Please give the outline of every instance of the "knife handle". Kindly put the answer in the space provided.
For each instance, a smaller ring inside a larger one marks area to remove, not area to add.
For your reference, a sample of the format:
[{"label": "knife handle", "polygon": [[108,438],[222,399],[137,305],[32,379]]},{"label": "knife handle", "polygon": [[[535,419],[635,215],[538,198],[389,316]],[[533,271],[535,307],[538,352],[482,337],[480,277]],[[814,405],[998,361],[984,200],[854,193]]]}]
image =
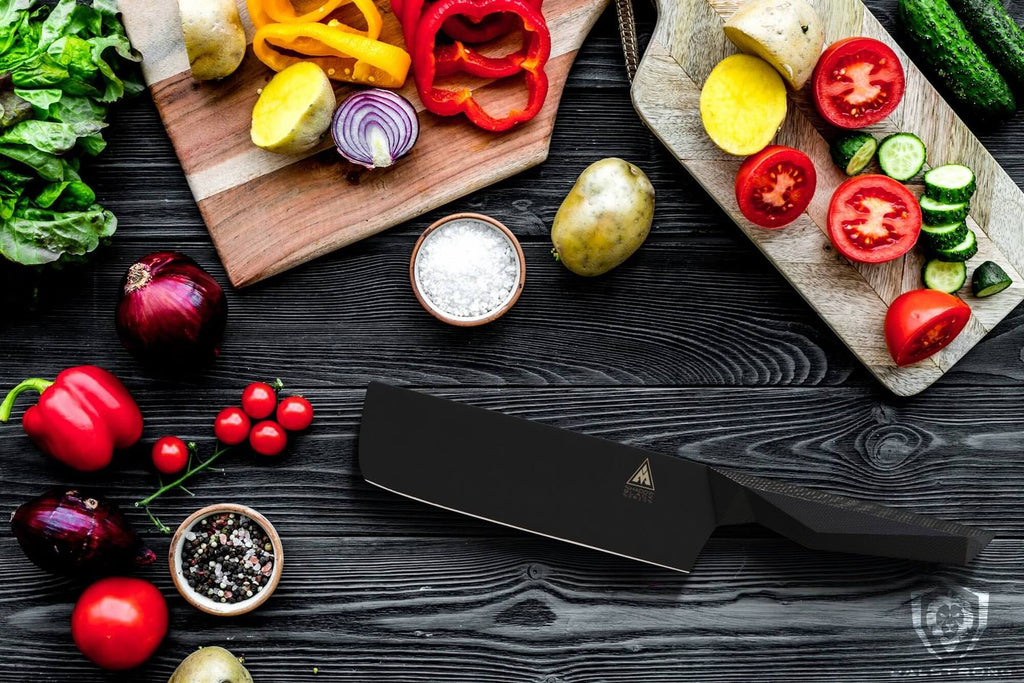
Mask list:
[{"label": "knife handle", "polygon": [[995,537],[993,533],[977,528],[888,507],[733,471],[708,467],[719,525],[757,523],[807,547],[822,550],[935,562],[967,564]]}]

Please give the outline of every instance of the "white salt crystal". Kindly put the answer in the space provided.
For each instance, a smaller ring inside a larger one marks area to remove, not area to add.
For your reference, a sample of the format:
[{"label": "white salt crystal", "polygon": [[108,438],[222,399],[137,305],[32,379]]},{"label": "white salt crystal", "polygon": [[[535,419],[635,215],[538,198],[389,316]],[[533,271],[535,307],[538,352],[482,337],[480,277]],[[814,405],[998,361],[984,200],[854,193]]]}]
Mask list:
[{"label": "white salt crystal", "polygon": [[442,225],[429,234],[421,245],[415,264],[415,275],[420,292],[433,307],[453,318],[470,319],[484,317],[501,308],[514,294],[520,275],[520,266],[517,252],[504,233],[494,226],[476,219],[459,219]]}]

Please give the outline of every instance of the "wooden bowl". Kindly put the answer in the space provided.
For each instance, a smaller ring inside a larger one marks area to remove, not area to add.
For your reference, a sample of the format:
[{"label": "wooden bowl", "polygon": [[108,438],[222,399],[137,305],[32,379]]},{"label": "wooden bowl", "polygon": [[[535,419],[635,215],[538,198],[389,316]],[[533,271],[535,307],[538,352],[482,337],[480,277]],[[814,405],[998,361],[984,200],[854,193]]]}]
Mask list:
[{"label": "wooden bowl", "polygon": [[[475,213],[457,213],[445,217],[430,225],[421,235],[415,244],[411,257],[409,269],[410,279],[415,296],[424,309],[436,318],[453,326],[468,327],[483,325],[498,319],[508,311],[517,301],[525,284],[526,270],[525,258],[521,245],[513,233],[502,223],[488,216]],[[514,249],[517,258],[519,274],[518,283],[500,307],[484,315],[470,318],[455,317],[435,307],[421,291],[416,274],[416,262],[422,245],[431,233],[445,224],[461,219],[471,219],[488,224],[501,233]]]},{"label": "wooden bowl", "polygon": [[[282,574],[284,557],[282,543],[279,535],[270,522],[262,515],[250,507],[237,504],[223,503],[212,505],[199,509],[183,521],[174,534],[170,545],[169,562],[171,578],[177,590],[188,603],[206,613],[218,616],[236,616],[252,611],[264,603],[276,589]],[[220,603],[198,593],[188,583],[180,567],[179,560],[186,538],[186,534],[202,518],[223,512],[234,513],[248,517],[258,524],[266,533],[272,544],[274,556],[274,566],[268,582],[260,592],[249,599],[235,603]]]}]

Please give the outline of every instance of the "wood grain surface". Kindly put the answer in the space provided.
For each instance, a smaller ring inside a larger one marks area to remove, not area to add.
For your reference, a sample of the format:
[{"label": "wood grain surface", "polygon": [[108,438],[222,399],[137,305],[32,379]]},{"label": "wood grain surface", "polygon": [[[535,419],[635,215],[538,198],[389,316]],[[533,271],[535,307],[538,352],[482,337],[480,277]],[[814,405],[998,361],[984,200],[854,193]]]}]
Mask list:
[{"label": "wood grain surface", "polygon": [[[905,368],[896,366],[885,345],[883,323],[887,306],[901,293],[921,287],[921,270],[926,258],[919,248],[901,258],[882,264],[854,263],[837,254],[828,239],[827,211],[832,193],[847,178],[831,161],[827,136],[833,133],[817,113],[807,87],[790,95],[789,112],[774,142],[802,150],[813,160],[817,174],[817,189],[807,212],[783,230],[765,230],[745,220],[737,204],[733,182],[742,159],[723,152],[708,138],[699,115],[700,90],[709,73],[720,60],[737,51],[721,29],[739,5],[735,0],[685,0],[659,3],[659,21],[633,85],[632,98],[644,121],[880,382],[899,395],[912,395],[924,390],[945,373],[1024,298],[1024,232],[1020,223],[1024,210],[1024,194],[955,113],[860,0],[812,0],[825,24],[825,45],[850,36],[869,36],[893,46],[905,68],[907,85],[903,100],[890,117],[868,129],[878,137],[905,130],[917,134],[928,148],[929,164],[964,163],[976,171],[979,188],[972,200],[968,225],[977,235],[980,250],[968,266],[994,260],[1015,280],[1003,298],[975,298],[966,284],[959,294],[971,307],[974,315],[967,327],[949,347],[930,358]],[[911,186],[918,197],[922,187]]]},{"label": "wood grain surface", "polygon": [[[228,291],[229,327],[223,356],[207,371],[181,375],[142,367],[121,349],[112,322],[119,280],[133,260],[156,249],[183,249],[225,284],[226,278],[157,112],[145,96],[115,111],[109,147],[86,171],[102,202],[120,217],[119,232],[94,263],[49,282],[41,309],[23,312],[6,301],[0,329],[0,385],[11,386],[27,376],[52,376],[65,366],[93,361],[116,372],[139,397],[147,422],[144,444],[104,473],[83,477],[41,457],[15,424],[0,425],[0,485],[5,513],[52,485],[93,485],[126,506],[155,487],[144,446],[171,432],[212,447],[211,418],[250,381],[280,376],[317,406],[317,422],[282,461],[261,464],[239,453],[185,494],[170,496],[154,509],[170,525],[206,503],[230,500],[251,504],[270,518],[283,536],[289,560],[281,586],[265,607],[240,620],[222,621],[191,609],[173,592],[164,566],[139,572],[162,588],[171,608],[172,630],[150,665],[129,674],[102,673],[79,656],[68,634],[68,617],[84,583],[54,577],[29,564],[6,529],[0,529],[0,683],[165,683],[177,662],[199,645],[222,645],[243,656],[257,683],[596,683],[857,682],[924,679],[971,683],[1023,681],[1024,533],[1024,310],[1016,309],[929,390],[913,398],[897,398],[882,388],[741,231],[639,120],[630,103],[613,13],[607,12],[587,40],[570,75],[547,163],[254,287]],[[370,379],[381,379],[585,433],[994,529],[998,539],[969,567],[946,567],[810,552],[751,526],[724,530],[713,536],[693,574],[684,577],[449,514],[378,491],[357,477],[354,448],[363,390]],[[416,236],[441,214],[478,210],[509,224],[525,247],[529,274],[522,299],[502,321],[470,332],[443,326],[417,306],[409,286],[406,267]],[[658,191],[655,225],[647,244],[622,267],[602,279],[578,279],[550,259],[548,230],[560,202],[586,164],[610,154],[641,164]],[[914,592],[940,590],[949,583],[989,593],[988,625],[973,649],[960,658],[930,655],[914,631],[911,613]],[[975,132],[1017,182],[1024,181],[1024,116],[998,128]],[[643,1],[636,5],[643,43],[652,33],[655,12]],[[167,543],[133,510],[131,518],[163,557]],[[891,30],[891,0],[870,0],[869,5]],[[24,274],[0,269],[5,297]],[[1024,4],[1009,4],[1017,20],[1024,20]]]},{"label": "wood grain surface", "polygon": [[[143,73],[231,283],[240,288],[401,223],[542,162],[547,157],[551,133],[565,81],[578,49],[609,0],[546,0],[544,10],[552,38],[551,58],[545,69],[550,83],[544,107],[534,119],[504,134],[488,133],[468,123],[464,117],[439,117],[424,111],[411,76],[399,92],[411,101],[420,115],[420,136],[413,152],[390,169],[368,171],[343,160],[328,139],[308,154],[283,156],[258,149],[249,138],[252,111],[260,90],[273,74],[249,50],[238,72],[219,82],[197,83],[190,78],[176,1],[119,0],[130,39],[143,56]],[[496,83],[483,81],[472,88],[488,112],[501,112],[523,107],[520,80]],[[380,40],[404,47],[401,27],[386,1],[381,3],[384,25]],[[253,32],[243,0],[237,0],[251,42]],[[355,88],[336,83],[339,102]]]}]

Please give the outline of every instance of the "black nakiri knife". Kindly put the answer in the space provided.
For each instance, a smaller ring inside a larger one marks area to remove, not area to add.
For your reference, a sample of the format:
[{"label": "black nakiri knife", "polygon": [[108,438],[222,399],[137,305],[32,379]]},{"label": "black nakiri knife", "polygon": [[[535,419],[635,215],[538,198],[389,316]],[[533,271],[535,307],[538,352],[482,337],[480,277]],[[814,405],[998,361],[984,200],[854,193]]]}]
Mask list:
[{"label": "black nakiri knife", "polygon": [[990,541],[994,534],[980,529],[706,465],[685,459],[631,447],[375,382],[367,390],[359,439],[359,463],[367,482],[412,499],[518,529],[684,572],[689,571],[716,526],[756,522],[805,546],[815,549],[947,563],[969,563]]}]

